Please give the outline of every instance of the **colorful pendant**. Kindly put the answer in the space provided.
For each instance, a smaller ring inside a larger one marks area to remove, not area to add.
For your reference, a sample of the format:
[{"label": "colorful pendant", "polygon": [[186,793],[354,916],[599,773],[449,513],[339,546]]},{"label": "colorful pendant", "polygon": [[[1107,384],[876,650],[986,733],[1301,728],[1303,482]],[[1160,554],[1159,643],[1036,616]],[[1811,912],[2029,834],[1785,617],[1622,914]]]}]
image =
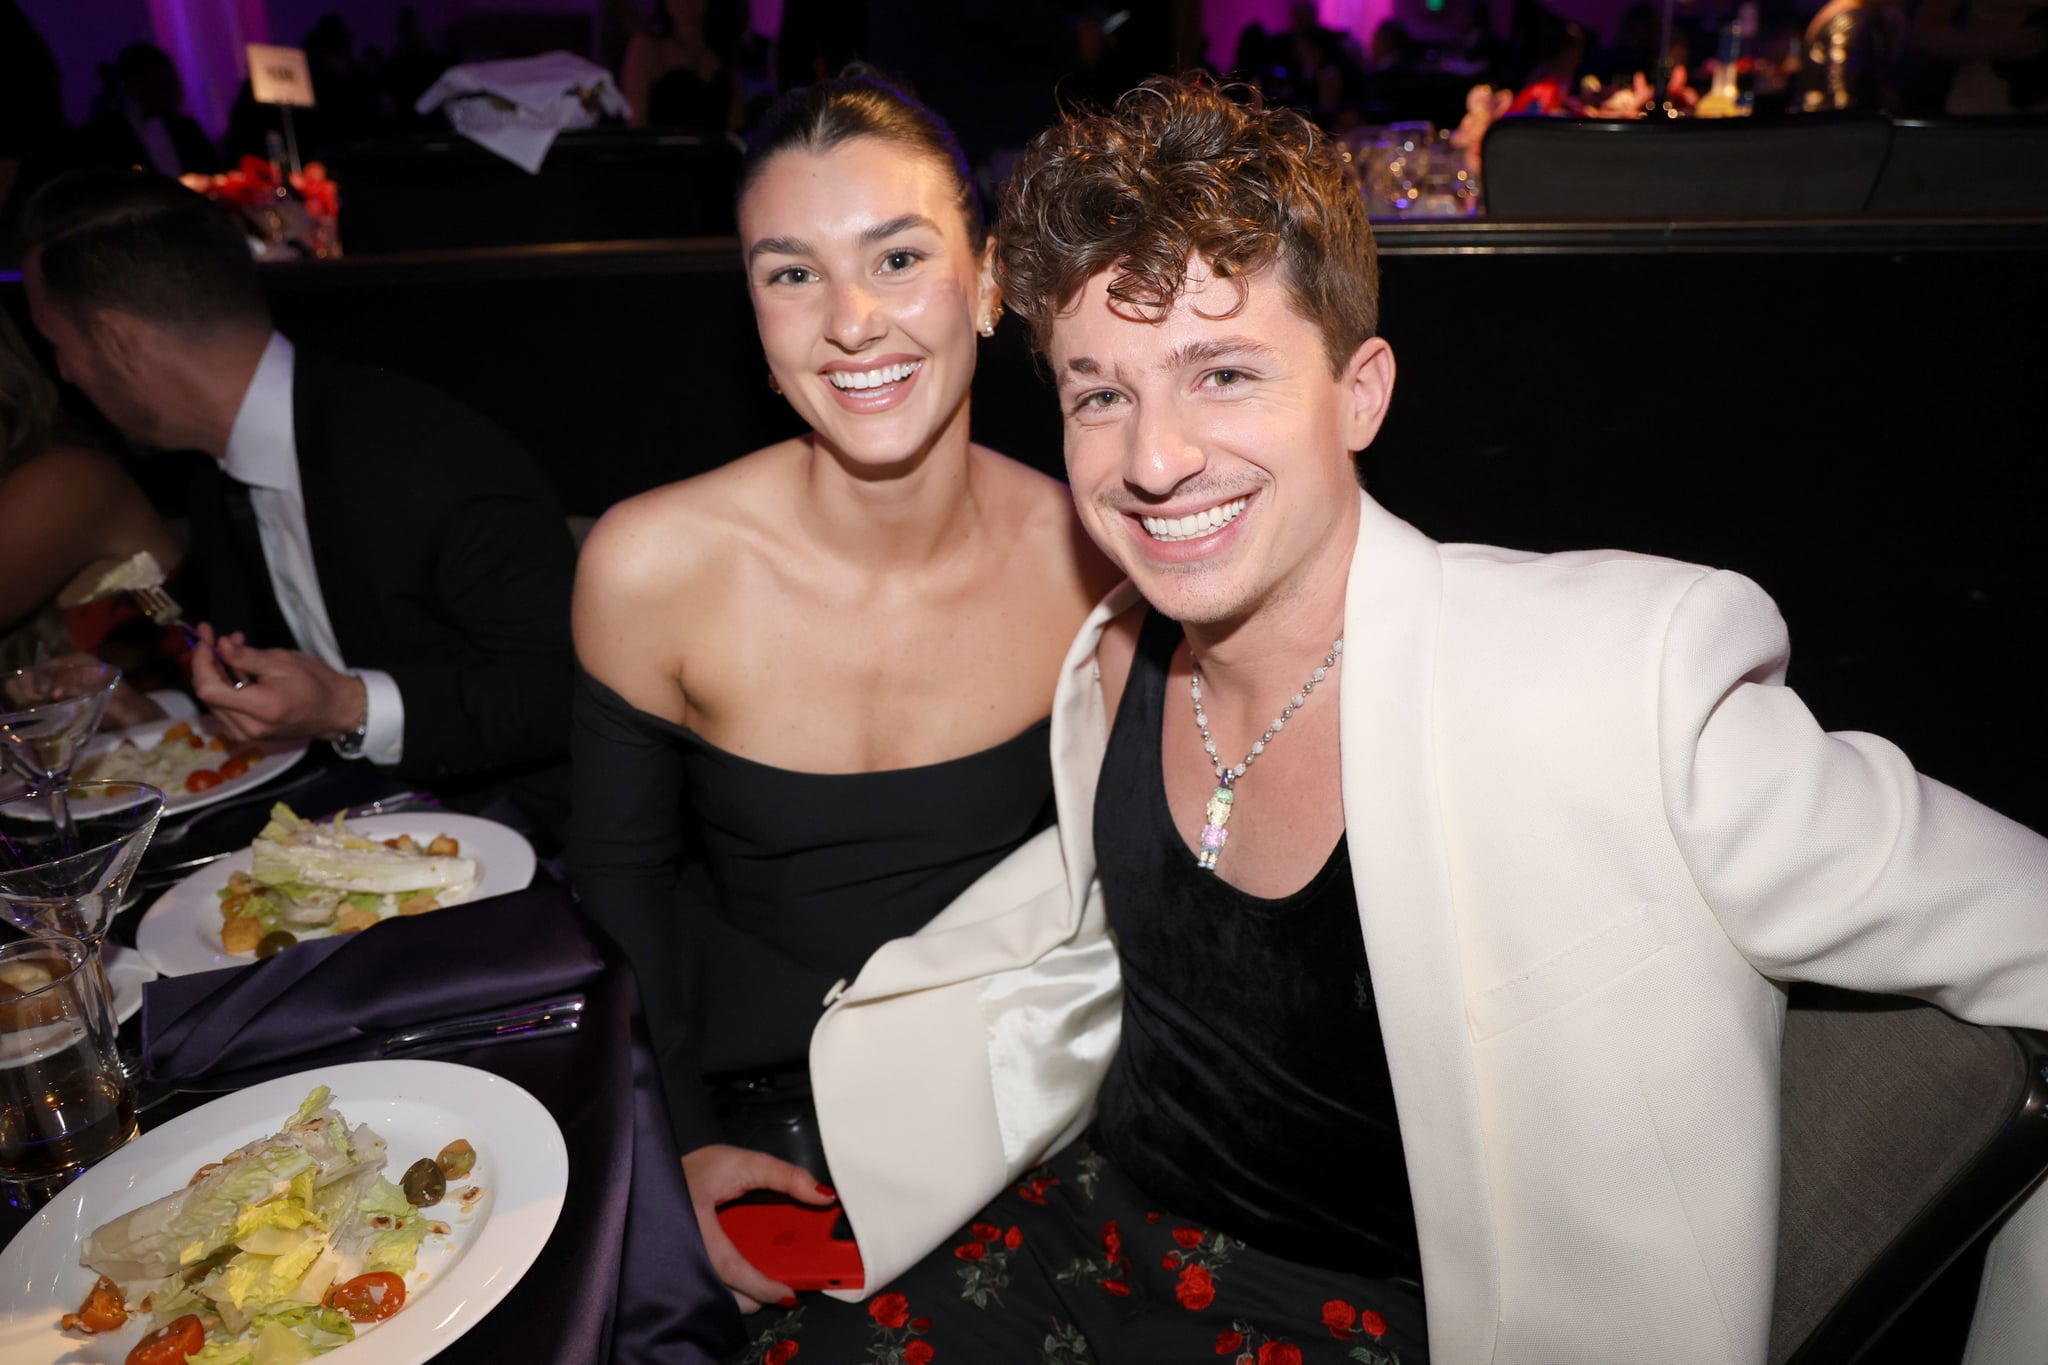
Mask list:
[{"label": "colorful pendant", "polygon": [[1282,730],[1287,720],[1305,703],[1309,694],[1328,677],[1343,652],[1343,639],[1339,637],[1326,658],[1240,762],[1228,767],[1218,755],[1218,747],[1210,733],[1202,701],[1202,682],[1199,662],[1191,657],[1190,692],[1194,715],[1203,743],[1204,752],[1220,783],[1205,807],[1206,821],[1201,831],[1197,860],[1199,868],[1215,872],[1218,856],[1228,836],[1225,828],[1234,804],[1234,786]]},{"label": "colorful pendant", "polygon": [[1227,824],[1234,808],[1234,793],[1226,776],[1225,784],[1217,787],[1205,806],[1205,823],[1201,830],[1198,857],[1198,867],[1215,872],[1218,856],[1227,838]]}]

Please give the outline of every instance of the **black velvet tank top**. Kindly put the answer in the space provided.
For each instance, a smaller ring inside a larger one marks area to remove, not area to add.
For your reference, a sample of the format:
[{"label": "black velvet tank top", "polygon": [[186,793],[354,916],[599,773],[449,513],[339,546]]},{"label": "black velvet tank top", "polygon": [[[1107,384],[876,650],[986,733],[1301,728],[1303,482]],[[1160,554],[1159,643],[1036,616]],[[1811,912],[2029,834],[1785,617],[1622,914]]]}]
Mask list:
[{"label": "black velvet tank top", "polygon": [[1284,899],[1254,898],[1199,867],[1166,808],[1160,748],[1168,664],[1182,636],[1177,623],[1152,613],[1145,624],[1109,742],[1095,808],[1095,845],[1109,920],[1118,937],[1125,989],[1121,1044],[1099,1096],[1096,1139],[1113,1162],[1166,1207],[1289,1259],[1384,1278],[1420,1281],[1419,1253],[1402,1146],[1344,838],[1308,885]]}]

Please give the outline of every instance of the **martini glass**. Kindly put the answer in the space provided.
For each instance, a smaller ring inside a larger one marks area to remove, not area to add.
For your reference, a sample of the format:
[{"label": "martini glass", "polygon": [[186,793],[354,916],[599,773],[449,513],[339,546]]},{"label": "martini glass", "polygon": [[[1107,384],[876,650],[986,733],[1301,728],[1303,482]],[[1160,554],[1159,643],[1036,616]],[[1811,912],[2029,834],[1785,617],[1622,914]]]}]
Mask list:
[{"label": "martini glass", "polygon": [[[162,813],[164,795],[155,787],[134,782],[90,781],[72,783],[0,803],[0,918],[38,937],[67,936],[85,944],[110,1018],[114,1009],[113,995],[101,964],[101,941],[122,901]],[[124,1070],[134,1070],[124,1057]]]},{"label": "martini glass", "polygon": [[[108,702],[122,675],[119,669],[95,660],[68,659],[46,662],[0,675],[0,766],[20,778],[34,793],[66,784],[81,753],[96,732]],[[61,823],[66,817],[62,802],[48,802],[51,817]]]}]

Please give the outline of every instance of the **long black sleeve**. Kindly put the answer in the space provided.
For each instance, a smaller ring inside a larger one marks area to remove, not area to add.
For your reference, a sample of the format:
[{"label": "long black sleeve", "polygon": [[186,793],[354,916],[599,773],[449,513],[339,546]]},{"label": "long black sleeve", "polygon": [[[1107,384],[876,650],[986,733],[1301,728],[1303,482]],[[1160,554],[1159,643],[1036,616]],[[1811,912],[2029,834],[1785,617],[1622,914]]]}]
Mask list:
[{"label": "long black sleeve", "polygon": [[573,805],[571,854],[576,890],[586,913],[618,944],[634,968],[676,1138],[682,1152],[718,1140],[719,1130],[702,1076],[702,1032],[699,956],[692,948],[701,916],[709,914],[708,886],[685,825],[684,766],[675,736],[581,670],[577,671],[572,722]]}]

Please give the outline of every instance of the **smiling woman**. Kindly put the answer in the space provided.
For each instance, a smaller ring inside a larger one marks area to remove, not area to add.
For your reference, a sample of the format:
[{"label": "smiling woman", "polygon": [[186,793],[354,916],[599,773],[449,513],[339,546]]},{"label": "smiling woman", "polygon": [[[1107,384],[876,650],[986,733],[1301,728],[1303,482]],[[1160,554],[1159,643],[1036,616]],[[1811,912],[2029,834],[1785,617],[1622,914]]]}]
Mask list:
[{"label": "smiling woman", "polygon": [[969,439],[969,397],[979,345],[1001,314],[984,223],[953,136],[927,108],[872,76],[853,75],[790,94],[768,117],[745,164],[738,214],[750,293],[771,382],[810,427],[805,434],[616,506],[591,534],[579,568],[574,625],[584,676],[576,723],[576,877],[585,906],[625,947],[638,970],[707,1250],[743,1307],[786,1299],[791,1288],[741,1257],[713,1217],[716,1205],[763,1187],[814,1203],[829,1203],[805,1068],[811,1031],[835,982],[854,979],[879,945],[914,932],[1051,820],[1047,719],[1059,667],[1078,625],[1116,576],[1079,527],[1064,487]]}]

